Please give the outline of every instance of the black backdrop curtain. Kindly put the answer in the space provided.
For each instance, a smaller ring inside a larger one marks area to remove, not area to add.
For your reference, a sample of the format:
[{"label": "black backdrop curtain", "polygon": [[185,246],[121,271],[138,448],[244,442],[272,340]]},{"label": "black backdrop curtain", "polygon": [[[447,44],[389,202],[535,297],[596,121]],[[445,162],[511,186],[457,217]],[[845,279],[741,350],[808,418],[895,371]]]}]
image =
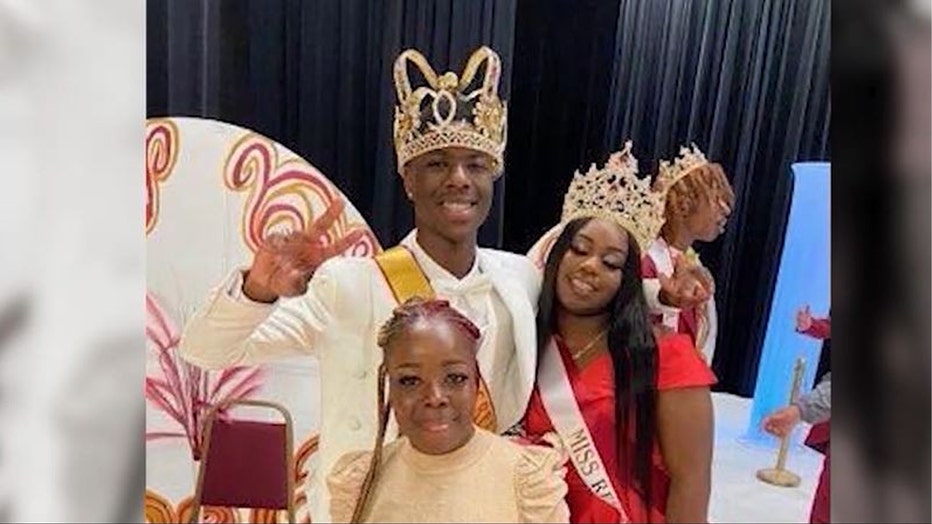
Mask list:
[{"label": "black backdrop curtain", "polygon": [[438,70],[460,70],[472,49],[486,43],[500,54],[503,62],[502,93],[509,105],[509,135],[505,175],[498,183],[491,217],[480,232],[480,244],[523,252],[558,219],[563,195],[573,171],[603,161],[629,137],[644,173],[653,173],[658,159],[675,156],[680,145],[693,141],[724,166],[736,190],[738,202],[726,235],[699,251],[718,279],[719,335],[715,365],[721,389],[747,396],[753,394],[763,335],[779,258],[789,191],[788,168],[790,161],[828,159],[829,4],[827,0],[498,0],[466,1],[268,0],[149,0],[147,4],[147,116],[203,116],[238,124],[274,138],[318,167],[351,198],[385,246],[397,242],[412,226],[411,212],[398,184],[391,138],[394,95],[390,71],[395,57],[405,47],[417,47]]},{"label": "black backdrop curtain", "polygon": [[736,191],[737,204],[725,235],[714,243],[697,248],[717,279],[719,334],[714,367],[720,379],[719,389],[747,396],[753,394],[789,203],[789,163],[796,161],[829,159],[829,6],[827,1],[675,0],[568,1],[518,1],[509,173],[512,188],[518,178],[521,192],[508,191],[505,209],[505,245],[524,250],[559,216],[562,196],[575,169],[602,163],[629,138],[643,173],[655,173],[657,161],[674,157],[681,146],[693,141],[712,159],[722,163]]}]

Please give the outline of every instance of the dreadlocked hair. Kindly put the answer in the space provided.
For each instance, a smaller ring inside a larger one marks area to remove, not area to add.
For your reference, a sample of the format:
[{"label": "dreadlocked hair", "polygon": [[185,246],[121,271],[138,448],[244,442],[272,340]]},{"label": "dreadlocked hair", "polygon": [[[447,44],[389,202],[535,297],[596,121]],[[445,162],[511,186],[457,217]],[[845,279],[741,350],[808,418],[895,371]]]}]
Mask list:
[{"label": "dreadlocked hair", "polygon": [[677,216],[687,216],[696,211],[703,199],[708,199],[714,204],[720,202],[726,204],[730,207],[734,207],[735,195],[721,165],[717,163],[708,163],[694,169],[671,187],[667,195],[665,214],[668,224]]},{"label": "dreadlocked hair", "polygon": [[397,336],[418,322],[422,321],[433,322],[440,321],[448,322],[465,334],[477,350],[481,332],[476,325],[465,316],[450,305],[447,300],[435,299],[426,299],[415,295],[393,310],[392,317],[381,326],[376,343],[383,349],[383,361],[378,370],[377,403],[378,407],[378,430],[375,444],[368,469],[361,487],[350,523],[357,523],[362,521],[372,494],[377,483],[382,457],[382,450],[391,409],[386,392],[386,386],[388,376],[384,358],[386,350]]}]

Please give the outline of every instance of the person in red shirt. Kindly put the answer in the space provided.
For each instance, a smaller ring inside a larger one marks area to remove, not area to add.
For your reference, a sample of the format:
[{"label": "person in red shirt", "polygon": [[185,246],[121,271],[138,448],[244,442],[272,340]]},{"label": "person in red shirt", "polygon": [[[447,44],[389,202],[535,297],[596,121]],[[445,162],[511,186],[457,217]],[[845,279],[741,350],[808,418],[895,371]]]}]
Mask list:
[{"label": "person in red shirt", "polygon": [[[793,419],[792,408],[787,408],[790,412],[791,426],[801,418],[808,422],[813,423],[805,441],[806,445],[824,455],[823,467],[815,493],[810,518],[810,523],[825,523],[830,522],[830,410],[822,410],[827,412],[827,416],[821,417],[817,420],[812,417],[804,417],[805,413],[800,412],[800,416]],[[830,357],[831,323],[830,315],[823,318],[812,317],[809,305],[805,305],[797,311],[796,326],[797,332],[824,342],[816,374],[816,381],[824,389],[826,384],[830,384]],[[830,402],[830,389],[829,394],[821,396]],[[810,395],[803,398],[815,398]]]},{"label": "person in red shirt", "polygon": [[[650,321],[639,270],[642,250],[654,238],[662,213],[659,200],[640,192],[639,182],[614,156],[606,170],[575,181],[566,197],[561,230],[547,252],[537,316],[539,353],[537,380],[523,424],[525,435],[531,442],[555,442],[566,451],[569,461],[567,500],[571,523],[672,522],[708,522],[713,440],[713,412],[710,387],[716,380],[688,335],[656,331]],[[610,191],[619,177],[628,194]],[[599,185],[600,173],[606,186]]]},{"label": "person in red shirt", "polygon": [[816,382],[820,381],[830,369],[831,353],[831,323],[830,316],[822,318],[812,317],[809,305],[806,305],[797,311],[796,322],[796,331],[816,339],[823,341],[823,346],[821,351],[816,374]]},{"label": "person in red shirt", "polygon": [[[676,332],[688,334],[702,353],[708,365],[712,365],[717,334],[717,315],[712,276],[705,268],[693,246],[697,242],[712,242],[722,234],[734,205],[735,195],[721,165],[709,161],[696,146],[681,149],[680,154],[673,162],[661,162],[652,188],[663,196],[665,222],[659,234],[644,253],[641,270],[646,294],[653,322]],[[705,275],[701,288],[696,291],[690,301],[677,300],[676,296],[667,292],[670,277],[687,268],[700,269]]]},{"label": "person in red shirt", "polygon": [[829,425],[831,410],[831,375],[829,371],[814,390],[802,396],[791,405],[769,414],[762,422],[763,429],[769,433],[781,438],[787,436],[796,424],[801,421],[814,424],[806,440],[806,445],[824,454],[823,469],[814,496],[809,522],[815,524],[830,523],[830,478]]},{"label": "person in red shirt", "polygon": [[806,334],[814,338],[821,340],[829,339],[831,334],[831,324],[830,317],[820,318],[812,317],[809,305],[806,305],[798,310],[796,318],[796,331],[800,333]]}]

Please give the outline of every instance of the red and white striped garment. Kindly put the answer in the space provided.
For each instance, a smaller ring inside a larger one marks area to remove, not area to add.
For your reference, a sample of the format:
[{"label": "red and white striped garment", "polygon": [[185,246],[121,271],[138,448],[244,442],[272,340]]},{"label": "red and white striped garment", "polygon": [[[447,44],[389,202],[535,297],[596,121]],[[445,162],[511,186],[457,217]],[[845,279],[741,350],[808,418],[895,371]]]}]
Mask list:
[{"label": "red and white striped garment", "polygon": [[642,258],[641,273],[644,289],[652,320],[655,325],[661,324],[675,332],[688,334],[701,353],[707,364],[711,365],[714,354],[717,331],[717,317],[714,296],[704,303],[696,307],[684,309],[667,306],[659,302],[660,285],[658,275],[672,276],[675,257],[684,256],[691,258],[701,264],[695,252],[690,249],[687,254],[671,246],[662,238],[657,238]]}]

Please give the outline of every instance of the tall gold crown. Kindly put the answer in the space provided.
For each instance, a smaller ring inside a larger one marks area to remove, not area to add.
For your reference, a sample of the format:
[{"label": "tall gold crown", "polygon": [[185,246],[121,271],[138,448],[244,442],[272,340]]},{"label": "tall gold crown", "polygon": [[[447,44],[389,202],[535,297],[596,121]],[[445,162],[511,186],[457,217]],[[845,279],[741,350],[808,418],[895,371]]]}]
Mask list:
[{"label": "tall gold crown", "polygon": [[611,155],[603,168],[599,169],[593,163],[586,175],[576,171],[564,199],[561,221],[565,222],[582,217],[598,217],[613,221],[623,227],[634,236],[642,252],[645,252],[656,238],[664,224],[663,199],[662,195],[652,190],[649,178],[639,178],[636,158],[631,153],[631,141],[627,141],[622,150]]},{"label": "tall gold crown", "polygon": [[[495,162],[497,172],[501,172],[506,141],[506,106],[497,94],[501,69],[500,57],[490,48],[483,46],[476,50],[469,59],[461,77],[450,71],[438,76],[421,53],[412,49],[401,52],[394,65],[394,80],[398,99],[394,119],[394,141],[399,169],[411,159],[430,151],[450,147],[462,147],[489,154]],[[409,62],[414,64],[423,75],[427,85],[412,89],[407,66]],[[482,81],[477,87],[470,89],[484,61],[485,65]]]},{"label": "tall gold crown", "polygon": [[689,147],[681,146],[679,155],[672,164],[668,161],[660,161],[658,169],[658,173],[653,186],[655,191],[660,192],[665,198],[667,194],[672,187],[686,176],[696,169],[709,163],[709,161],[698,147],[694,143]]}]

